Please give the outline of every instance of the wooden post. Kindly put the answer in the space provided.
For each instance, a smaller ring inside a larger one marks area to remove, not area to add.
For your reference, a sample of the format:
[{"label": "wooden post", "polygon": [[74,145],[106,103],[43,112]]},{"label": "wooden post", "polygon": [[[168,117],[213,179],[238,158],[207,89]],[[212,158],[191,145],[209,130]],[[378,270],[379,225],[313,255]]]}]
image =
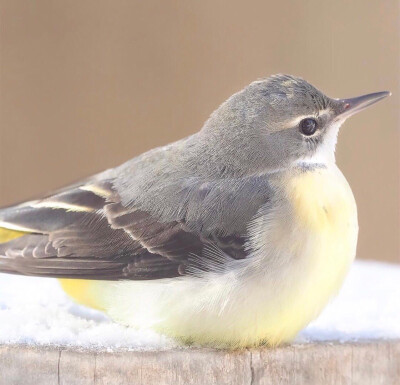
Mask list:
[{"label": "wooden post", "polygon": [[140,385],[345,385],[395,385],[400,384],[400,341],[372,341],[356,343],[326,343],[293,345],[275,349],[249,350],[237,352],[218,351],[207,349],[181,349],[145,352],[131,351],[108,352],[96,351],[80,351],[64,348],[47,347],[39,348],[28,346],[0,346],[0,385],[87,385],[117,385],[121,384]]}]

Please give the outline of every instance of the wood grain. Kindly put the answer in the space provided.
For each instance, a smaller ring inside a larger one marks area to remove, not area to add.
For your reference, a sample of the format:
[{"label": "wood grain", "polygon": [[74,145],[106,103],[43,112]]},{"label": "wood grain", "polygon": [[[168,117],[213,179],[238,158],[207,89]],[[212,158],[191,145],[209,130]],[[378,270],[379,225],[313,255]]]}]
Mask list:
[{"label": "wood grain", "polygon": [[0,346],[0,385],[39,385],[43,384],[72,385],[117,385],[121,384],[144,385],[221,385],[227,384],[248,385],[364,385],[375,384],[395,385],[400,383],[400,341],[375,341],[369,342],[340,344],[336,343],[293,345],[282,348],[231,352],[202,349],[187,349],[147,352],[128,352],[75,351],[70,349],[50,347],[38,348],[26,346]]}]

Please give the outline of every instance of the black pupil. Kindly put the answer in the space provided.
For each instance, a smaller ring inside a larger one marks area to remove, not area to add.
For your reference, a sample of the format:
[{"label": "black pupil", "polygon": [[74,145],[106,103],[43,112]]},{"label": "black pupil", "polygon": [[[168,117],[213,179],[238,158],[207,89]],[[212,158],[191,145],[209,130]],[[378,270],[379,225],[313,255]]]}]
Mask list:
[{"label": "black pupil", "polygon": [[317,127],[317,123],[314,119],[310,118],[305,118],[307,119],[302,120],[300,124],[301,130],[303,134],[308,136],[313,135],[316,131]]}]

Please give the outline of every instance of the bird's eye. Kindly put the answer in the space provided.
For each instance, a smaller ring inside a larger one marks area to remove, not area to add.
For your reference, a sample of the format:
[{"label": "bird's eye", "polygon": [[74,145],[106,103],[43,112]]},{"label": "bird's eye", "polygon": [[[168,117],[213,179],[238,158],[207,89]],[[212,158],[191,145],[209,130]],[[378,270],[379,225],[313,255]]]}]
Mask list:
[{"label": "bird's eye", "polygon": [[315,119],[311,118],[305,118],[307,119],[303,119],[300,123],[300,129],[303,134],[307,136],[311,136],[312,135],[316,132],[317,128],[317,122]]}]

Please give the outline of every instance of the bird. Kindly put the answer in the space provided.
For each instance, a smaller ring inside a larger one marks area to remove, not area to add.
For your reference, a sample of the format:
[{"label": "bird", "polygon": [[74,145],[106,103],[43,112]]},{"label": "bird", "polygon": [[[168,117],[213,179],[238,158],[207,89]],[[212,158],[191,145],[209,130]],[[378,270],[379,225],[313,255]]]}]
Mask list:
[{"label": "bird", "polygon": [[215,110],[198,132],[176,142],[150,150],[117,167],[102,172],[34,200],[0,209],[0,272],[32,276],[59,278],[63,290],[78,303],[103,311],[116,322],[131,328],[150,328],[183,344],[232,349],[266,346],[274,347],[292,341],[305,326],[319,315],[326,304],[338,293],[356,253],[358,231],[357,208],[351,188],[336,164],[335,150],[339,129],[347,118],[391,94],[386,91],[345,99],[330,98],[305,80],[295,76],[279,74],[254,81],[230,97]]}]

